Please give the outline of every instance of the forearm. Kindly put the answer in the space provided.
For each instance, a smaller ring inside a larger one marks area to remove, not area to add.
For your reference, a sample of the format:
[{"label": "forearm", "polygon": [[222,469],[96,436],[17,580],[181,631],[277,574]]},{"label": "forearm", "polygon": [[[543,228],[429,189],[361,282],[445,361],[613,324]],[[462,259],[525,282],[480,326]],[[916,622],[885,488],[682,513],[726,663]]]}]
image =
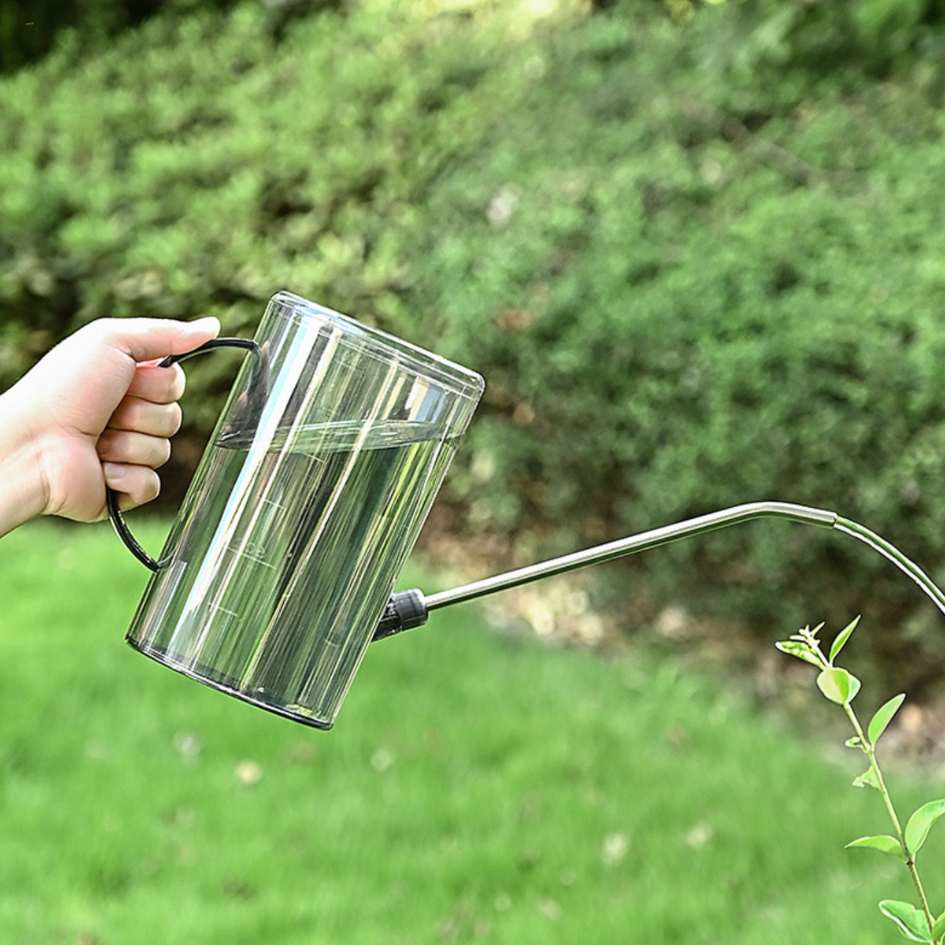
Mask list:
[{"label": "forearm", "polygon": [[0,395],[0,537],[44,511],[46,501],[41,459],[41,445],[38,437],[31,435],[13,391]]}]

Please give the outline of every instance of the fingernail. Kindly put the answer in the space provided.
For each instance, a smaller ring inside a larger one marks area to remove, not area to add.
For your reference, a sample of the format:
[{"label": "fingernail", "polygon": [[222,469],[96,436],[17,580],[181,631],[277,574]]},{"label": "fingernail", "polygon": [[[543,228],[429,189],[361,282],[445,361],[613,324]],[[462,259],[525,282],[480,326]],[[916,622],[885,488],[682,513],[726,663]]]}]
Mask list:
[{"label": "fingernail", "polygon": [[123,465],[109,462],[104,462],[102,465],[105,479],[110,483],[114,481],[119,480],[124,477],[126,470]]}]

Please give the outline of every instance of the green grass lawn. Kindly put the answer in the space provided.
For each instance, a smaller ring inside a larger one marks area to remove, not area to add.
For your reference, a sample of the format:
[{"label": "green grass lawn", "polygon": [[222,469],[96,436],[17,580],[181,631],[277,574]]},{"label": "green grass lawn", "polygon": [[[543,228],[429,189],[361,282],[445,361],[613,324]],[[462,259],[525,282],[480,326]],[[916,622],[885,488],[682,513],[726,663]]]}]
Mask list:
[{"label": "green grass lawn", "polygon": [[[877,795],[847,787],[854,772],[824,761],[822,748],[797,741],[745,708],[738,696],[644,653],[613,659],[497,636],[472,606],[436,615],[426,630],[381,643],[370,652],[333,733],[320,733],[271,716],[195,684],[133,653],[121,639],[147,575],[104,526],[70,530],[36,525],[0,540],[0,843],[0,944],[199,945],[434,943],[692,943],[750,945],[892,942],[898,938],[874,908],[877,898],[910,896],[901,866],[874,853],[841,849],[846,839],[885,829]],[[928,799],[934,788],[897,778],[893,785],[905,804]],[[246,785],[235,773],[243,761],[259,765],[259,782]],[[155,548],[161,531],[154,525],[143,536]]]}]

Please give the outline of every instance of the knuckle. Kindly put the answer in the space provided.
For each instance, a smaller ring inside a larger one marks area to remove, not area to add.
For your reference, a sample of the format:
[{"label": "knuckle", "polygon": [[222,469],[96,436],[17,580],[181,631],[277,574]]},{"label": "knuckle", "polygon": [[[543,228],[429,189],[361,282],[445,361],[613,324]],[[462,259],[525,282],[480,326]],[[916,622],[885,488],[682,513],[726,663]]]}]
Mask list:
[{"label": "knuckle", "polygon": [[111,319],[103,318],[97,318],[83,325],[75,334],[81,336],[86,340],[98,342],[104,339],[111,329]]},{"label": "knuckle", "polygon": [[134,429],[141,421],[142,417],[140,403],[136,397],[129,395],[124,399],[115,412],[111,422],[120,429]]},{"label": "knuckle", "polygon": [[107,431],[100,436],[99,445],[99,453],[107,457],[110,461],[121,462],[128,461],[128,447],[127,436],[120,431]]}]

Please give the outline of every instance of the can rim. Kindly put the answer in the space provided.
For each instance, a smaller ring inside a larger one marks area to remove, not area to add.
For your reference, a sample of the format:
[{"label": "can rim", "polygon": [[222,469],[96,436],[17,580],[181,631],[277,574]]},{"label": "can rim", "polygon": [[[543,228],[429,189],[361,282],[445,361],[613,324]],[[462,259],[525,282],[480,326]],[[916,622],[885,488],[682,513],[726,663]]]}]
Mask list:
[{"label": "can rim", "polygon": [[281,290],[271,298],[269,306],[280,308],[289,315],[329,323],[341,329],[348,344],[368,354],[394,360],[405,369],[420,376],[428,378],[459,396],[478,402],[485,388],[484,378],[478,373],[444,357],[375,327],[366,325],[352,317],[286,290]]}]

